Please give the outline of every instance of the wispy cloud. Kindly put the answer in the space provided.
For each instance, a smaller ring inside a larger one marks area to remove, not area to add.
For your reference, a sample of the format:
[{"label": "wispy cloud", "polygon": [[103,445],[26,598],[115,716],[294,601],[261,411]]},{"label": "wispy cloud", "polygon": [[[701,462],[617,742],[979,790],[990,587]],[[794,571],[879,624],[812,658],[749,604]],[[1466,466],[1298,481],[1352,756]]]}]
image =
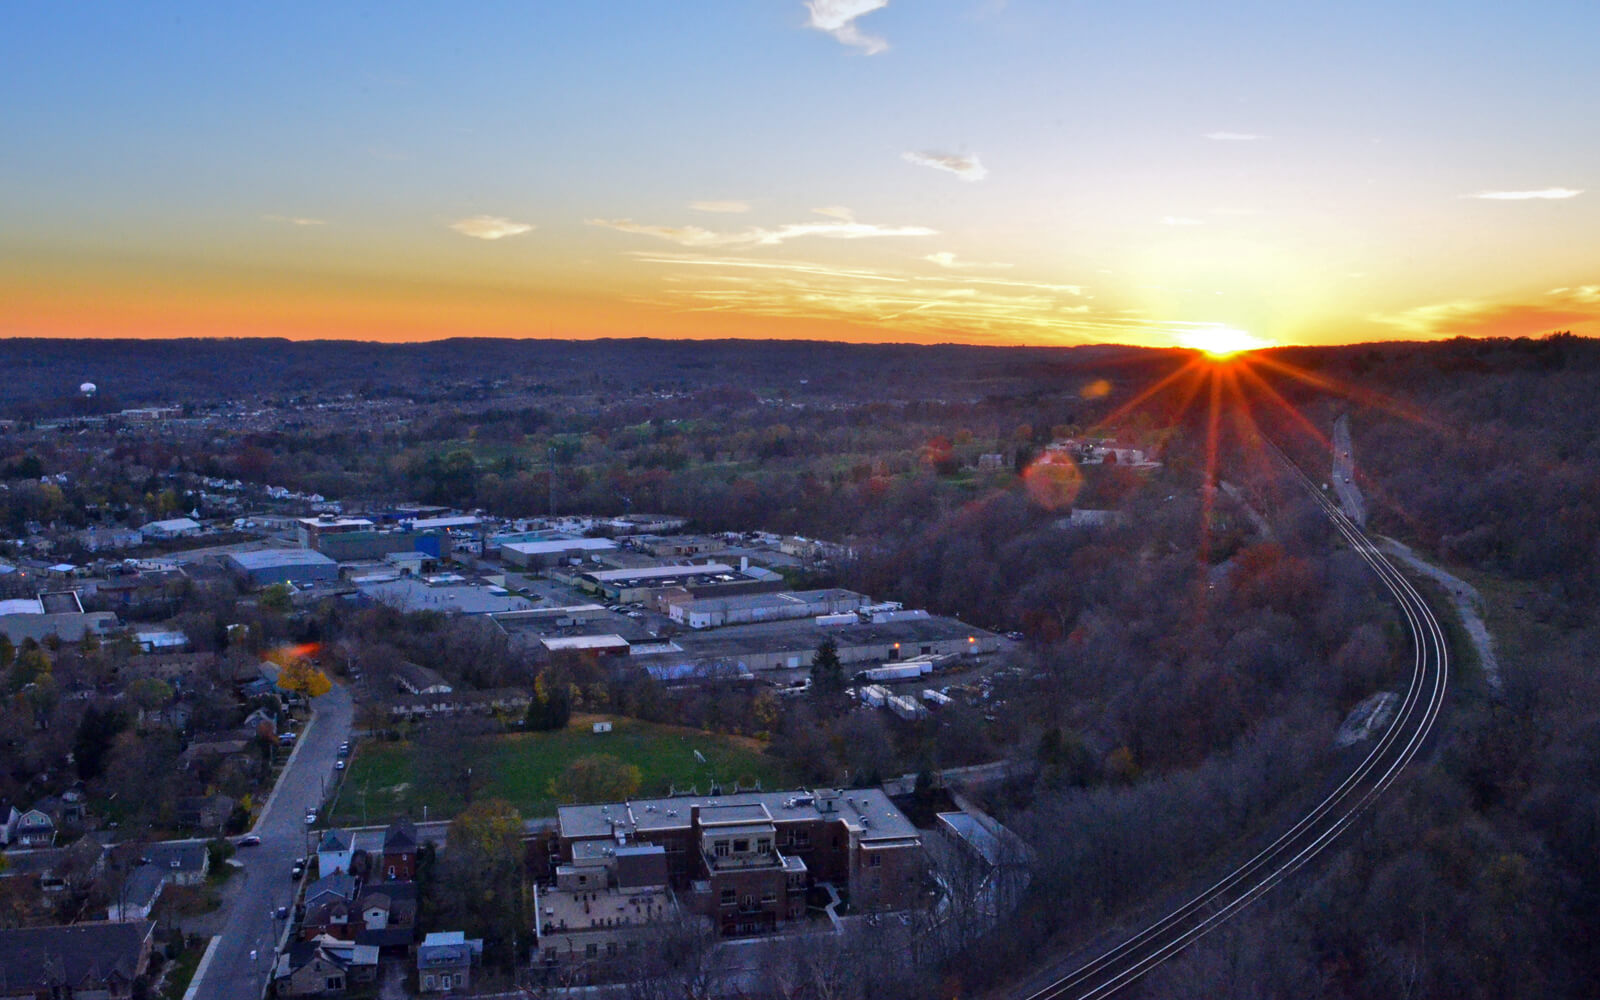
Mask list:
[{"label": "wispy cloud", "polygon": [[1547,294],[1553,296],[1563,296],[1580,303],[1591,304],[1600,304],[1600,285],[1590,284],[1570,288],[1564,287],[1550,290]]},{"label": "wispy cloud", "polygon": [[692,248],[742,248],[778,245],[796,238],[812,236],[836,239],[857,239],[887,237],[916,237],[936,235],[936,230],[921,226],[889,226],[858,222],[847,208],[830,207],[813,210],[827,220],[785,224],[774,228],[751,227],[735,232],[719,232],[698,226],[668,226],[638,223],[630,219],[588,219],[586,224],[614,229],[626,233],[649,236]]},{"label": "wispy cloud", "polygon": [[1552,187],[1541,189],[1519,190],[1488,190],[1461,196],[1467,198],[1489,200],[1515,201],[1530,200],[1562,200],[1572,198],[1584,193],[1584,189],[1575,189],[1559,187]]},{"label": "wispy cloud", "polygon": [[1215,141],[1223,141],[1242,142],[1255,141],[1265,138],[1262,134],[1228,131],[1212,131],[1204,134],[1204,138]]},{"label": "wispy cloud", "polygon": [[866,54],[871,55],[886,51],[889,45],[883,38],[862,33],[854,23],[858,18],[887,6],[889,0],[807,0],[805,5],[810,15],[808,27],[827,32],[843,44],[861,49]]},{"label": "wispy cloud", "polygon": [[981,180],[988,175],[988,170],[981,163],[976,155],[954,154],[932,151],[907,151],[902,154],[903,159],[910,163],[952,173],[964,181],[973,182]]},{"label": "wispy cloud", "polygon": [[1196,226],[1204,224],[1203,220],[1191,217],[1173,216],[1163,216],[1160,220],[1163,225],[1174,226]]},{"label": "wispy cloud", "polygon": [[924,256],[922,259],[946,269],[960,269],[964,270],[983,269],[1003,269],[1012,268],[1012,264],[1004,262],[982,262],[962,260],[958,259],[955,254],[947,251],[942,251]]},{"label": "wispy cloud", "polygon": [[740,200],[709,200],[690,202],[689,207],[693,210],[703,212],[733,214],[749,212],[751,207],[748,202]]},{"label": "wispy cloud", "polygon": [[486,240],[497,240],[526,233],[536,228],[531,224],[518,222],[499,216],[478,215],[462,219],[450,224],[450,228],[463,235]]},{"label": "wispy cloud", "polygon": [[690,253],[638,253],[632,254],[637,260],[664,266],[662,294],[638,301],[689,312],[725,312],[756,316],[863,324],[921,340],[948,339],[1002,342],[1088,342],[1145,337],[1152,343],[1169,344],[1172,339],[1161,325],[1094,311],[1079,286],[942,274],[920,275],[905,271],[833,266],[804,260],[761,260]]},{"label": "wispy cloud", "polygon": [[1600,331],[1600,285],[1553,289],[1543,297],[1532,300],[1481,300],[1465,299],[1420,306],[1397,313],[1372,317],[1376,322],[1398,329],[1411,336],[1428,339],[1460,336],[1473,337],[1512,337],[1533,335],[1568,329],[1578,329],[1590,333]]},{"label": "wispy cloud", "polygon": [[300,226],[317,226],[326,225],[325,220],[310,217],[288,216],[273,214],[266,214],[261,217],[263,221]]}]

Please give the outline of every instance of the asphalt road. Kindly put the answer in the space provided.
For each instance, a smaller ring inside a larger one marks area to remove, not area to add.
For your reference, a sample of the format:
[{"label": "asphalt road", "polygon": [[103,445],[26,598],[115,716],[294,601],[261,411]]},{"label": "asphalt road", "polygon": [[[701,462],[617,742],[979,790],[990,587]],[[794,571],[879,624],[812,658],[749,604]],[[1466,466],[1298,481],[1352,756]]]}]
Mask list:
[{"label": "asphalt road", "polygon": [[274,909],[289,905],[296,885],[289,875],[294,860],[309,853],[305,809],[321,805],[324,793],[331,788],[338,745],[350,736],[353,714],[350,694],[341,686],[314,702],[314,718],[300,736],[299,746],[253,830],[263,840],[259,846],[240,848],[236,855],[244,870],[233,877],[247,880],[236,899],[194,995],[205,1000],[261,1000],[285,924],[272,916]]},{"label": "asphalt road", "polygon": [[1295,473],[1354,551],[1368,563],[1397,602],[1412,636],[1413,658],[1409,682],[1394,720],[1365,756],[1335,789],[1258,854],[1189,900],[1103,952],[1078,957],[1064,967],[1070,971],[1041,985],[1036,979],[1016,994],[1031,1000],[1088,1000],[1109,997],[1212,930],[1278,884],[1333,843],[1396,778],[1422,748],[1443,705],[1450,665],[1443,629],[1421,595],[1323,491],[1295,469]]},{"label": "asphalt road", "polygon": [[1335,420],[1332,443],[1333,449],[1332,485],[1344,511],[1360,528],[1365,528],[1367,520],[1365,499],[1356,482],[1357,478],[1350,433],[1348,415],[1342,415]]}]

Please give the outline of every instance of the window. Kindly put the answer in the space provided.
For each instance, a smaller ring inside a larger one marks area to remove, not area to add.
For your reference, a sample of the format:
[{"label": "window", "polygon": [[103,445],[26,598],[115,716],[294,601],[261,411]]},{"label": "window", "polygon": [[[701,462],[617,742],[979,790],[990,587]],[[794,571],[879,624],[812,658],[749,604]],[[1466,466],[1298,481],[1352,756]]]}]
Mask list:
[{"label": "window", "polygon": [[808,830],[799,830],[794,832],[794,842],[796,846],[803,847],[809,846],[810,840],[810,835]]},{"label": "window", "polygon": [[744,854],[749,852],[749,839],[738,839],[733,842],[733,850],[735,853]]},{"label": "window", "polygon": [[723,889],[721,893],[721,906],[733,906],[736,902],[736,892],[732,889]]},{"label": "window", "polygon": [[335,976],[326,978],[326,989],[331,992],[343,991],[344,985],[342,977]]},{"label": "window", "polygon": [[881,867],[882,861],[882,856],[879,854],[871,854],[869,864],[872,867]]},{"label": "window", "polygon": [[762,903],[767,904],[775,903],[777,898],[776,892],[772,891],[765,891],[761,897]]},{"label": "window", "polygon": [[722,840],[714,842],[714,852],[716,857],[727,857],[729,854],[729,845],[728,841]]},{"label": "window", "polygon": [[758,853],[766,854],[771,852],[772,848],[771,841],[765,838],[763,838],[757,841],[757,849]]},{"label": "window", "polygon": [[585,952],[586,957],[592,959],[598,957],[598,944],[591,942],[586,945]]},{"label": "window", "polygon": [[578,877],[578,881],[581,885],[587,883],[587,875],[580,874]]},{"label": "window", "polygon": [[557,950],[555,946],[545,947],[544,954],[546,961],[552,963],[557,960]]},{"label": "window", "polygon": [[606,949],[608,957],[615,957],[618,953],[618,942],[612,941],[607,943]]},{"label": "window", "polygon": [[430,990],[436,988],[436,976],[429,974],[424,978],[424,988]]},{"label": "window", "polygon": [[747,894],[744,898],[744,906],[747,910],[755,908],[755,896],[752,894]]}]

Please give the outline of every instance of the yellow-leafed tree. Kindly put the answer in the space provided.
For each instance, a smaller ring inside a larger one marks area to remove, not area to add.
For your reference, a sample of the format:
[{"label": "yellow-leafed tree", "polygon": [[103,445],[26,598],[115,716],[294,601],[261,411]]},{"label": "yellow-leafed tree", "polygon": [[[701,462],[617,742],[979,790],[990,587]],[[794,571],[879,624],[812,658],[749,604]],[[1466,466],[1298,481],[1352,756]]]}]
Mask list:
[{"label": "yellow-leafed tree", "polygon": [[303,659],[293,659],[281,668],[277,686],[283,690],[302,694],[309,698],[316,698],[331,691],[332,684],[327,675]]}]

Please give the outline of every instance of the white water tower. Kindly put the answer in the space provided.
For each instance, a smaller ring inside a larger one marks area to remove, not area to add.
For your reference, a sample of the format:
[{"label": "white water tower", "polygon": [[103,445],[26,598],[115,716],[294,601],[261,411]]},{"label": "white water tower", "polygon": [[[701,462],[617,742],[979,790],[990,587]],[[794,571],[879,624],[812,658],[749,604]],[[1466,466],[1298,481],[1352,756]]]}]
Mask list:
[{"label": "white water tower", "polygon": [[82,396],[86,398],[91,398],[97,393],[97,386],[92,382],[83,382],[79,387],[79,391]]}]

